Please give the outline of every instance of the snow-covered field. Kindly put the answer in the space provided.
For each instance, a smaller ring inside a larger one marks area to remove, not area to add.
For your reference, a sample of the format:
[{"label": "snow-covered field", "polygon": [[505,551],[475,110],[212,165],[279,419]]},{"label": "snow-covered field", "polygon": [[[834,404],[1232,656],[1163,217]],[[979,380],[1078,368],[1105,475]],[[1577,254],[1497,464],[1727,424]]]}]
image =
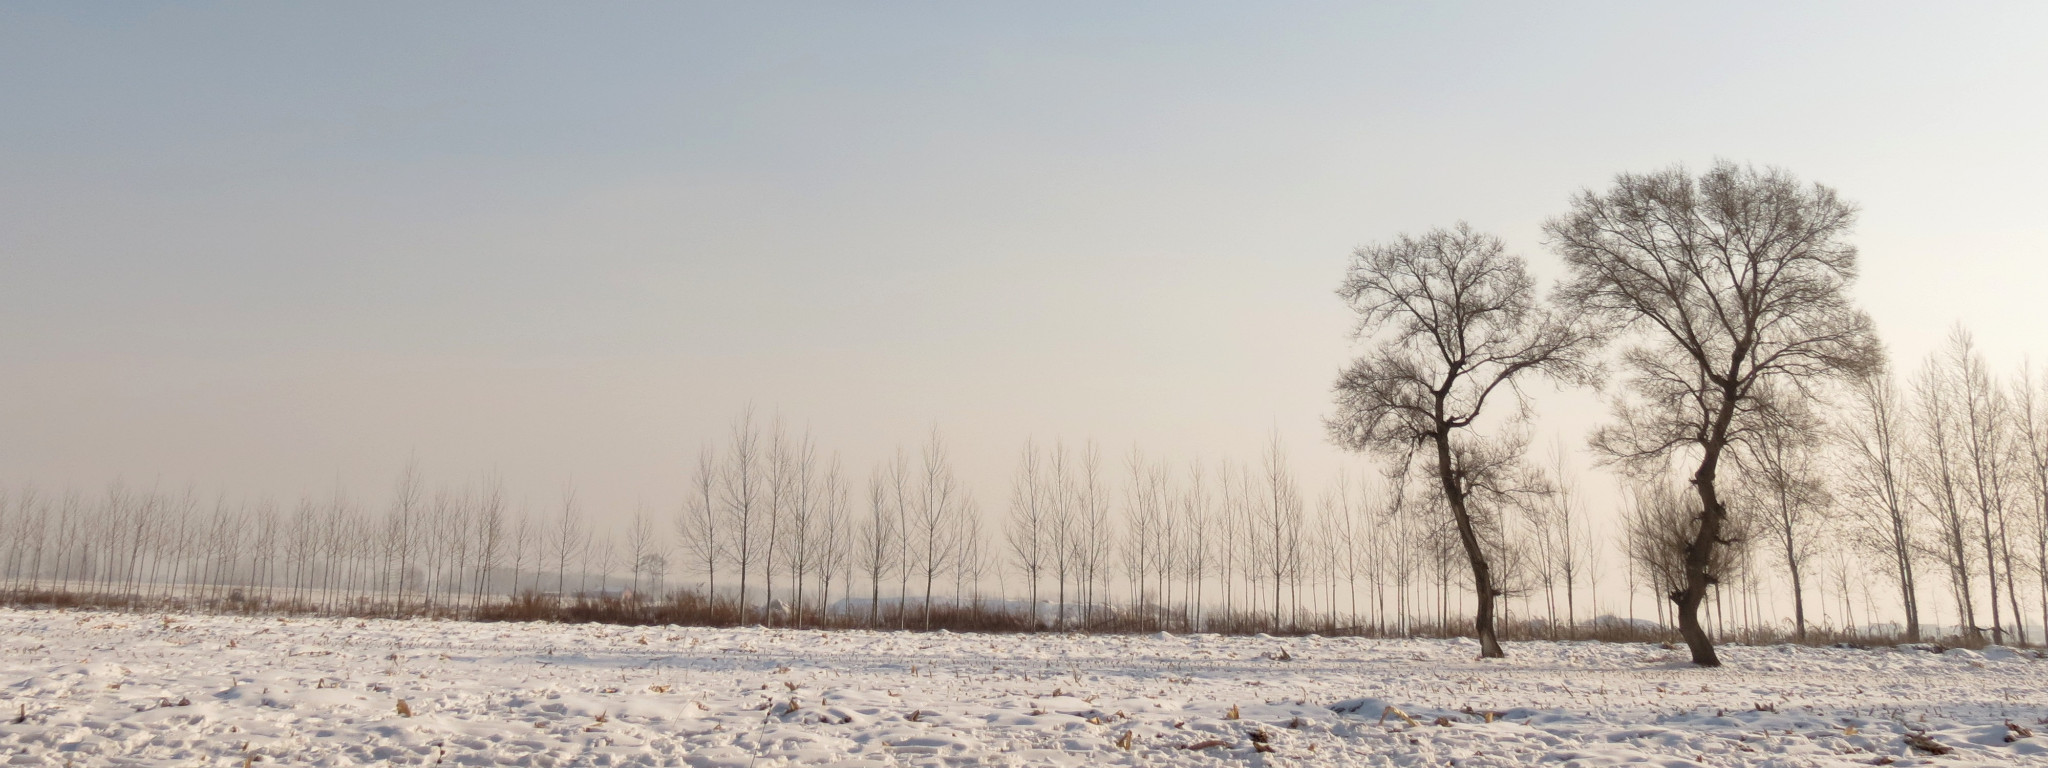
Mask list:
[{"label": "snow-covered field", "polygon": [[[1521,765],[2048,765],[2048,662],[1997,647],[1985,653],[1730,647],[1724,670],[1691,669],[1681,653],[1644,645],[1516,643],[1506,662],[1478,662],[1470,643],[1309,638],[1018,636],[242,618],[0,610],[0,752],[10,764],[45,765],[451,764],[458,765]],[[1904,741],[1919,732],[1955,753],[1933,758]],[[2007,721],[2045,736],[2018,737]],[[1415,720],[1383,714],[1391,704]]]}]

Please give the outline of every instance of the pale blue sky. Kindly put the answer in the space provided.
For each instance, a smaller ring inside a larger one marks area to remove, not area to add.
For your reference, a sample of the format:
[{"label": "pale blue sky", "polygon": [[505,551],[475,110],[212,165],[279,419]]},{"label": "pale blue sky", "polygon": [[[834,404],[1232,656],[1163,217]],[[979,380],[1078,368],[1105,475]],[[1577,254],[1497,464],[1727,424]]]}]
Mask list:
[{"label": "pale blue sky", "polygon": [[[2005,367],[2041,355],[2048,201],[2048,5],[1712,4],[1278,5],[1031,3],[803,5],[185,4],[9,4],[0,11],[0,482],[96,487],[114,477],[287,496],[341,482],[377,503],[407,452],[444,480],[498,468],[517,494],[548,504],[572,477],[601,511],[673,504],[689,454],[747,402],[810,422],[856,473],[937,421],[992,510],[1024,437],[1099,438],[1113,455],[1134,441],[1173,459],[1253,456],[1267,430],[1280,429],[1313,484],[1347,460],[1320,440],[1329,381],[1346,356],[1347,315],[1331,293],[1354,245],[1463,219],[1504,236],[1549,278],[1558,274],[1537,230],[1578,189],[1632,171],[1724,158],[1784,166],[1863,204],[1864,301],[1900,355],[1917,360],[1953,320],[1967,321]],[[1572,443],[1599,411],[1590,395],[1546,396],[1546,428]]]}]

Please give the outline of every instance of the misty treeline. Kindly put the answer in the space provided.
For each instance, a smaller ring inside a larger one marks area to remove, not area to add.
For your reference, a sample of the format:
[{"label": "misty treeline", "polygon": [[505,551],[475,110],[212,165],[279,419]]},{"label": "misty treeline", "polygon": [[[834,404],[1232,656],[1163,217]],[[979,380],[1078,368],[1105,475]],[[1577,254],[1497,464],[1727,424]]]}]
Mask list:
[{"label": "misty treeline", "polygon": [[[1258,456],[1240,460],[1168,462],[1134,448],[1111,458],[1092,443],[1025,442],[1000,507],[985,509],[956,475],[940,434],[855,476],[805,434],[747,412],[735,419],[725,440],[703,448],[689,468],[686,498],[674,511],[639,511],[612,527],[587,512],[572,489],[544,509],[509,503],[498,479],[435,488],[408,462],[387,493],[366,501],[338,491],[283,504],[113,485],[101,492],[49,494],[25,487],[0,493],[0,559],[13,601],[146,608],[165,606],[377,616],[552,618],[922,629],[1256,631],[1440,635],[1460,610],[1457,550],[1439,516],[1378,475],[1341,478],[1309,501],[1277,437]],[[1555,517],[1530,518],[1529,534],[1553,545],[1531,554],[1529,579],[1545,591],[1530,615],[1569,623],[1593,587],[1594,531],[1567,495],[1558,495]]]},{"label": "misty treeline", "polygon": [[[1110,458],[1092,443],[1026,442],[995,508],[985,509],[955,475],[939,435],[855,476],[805,436],[747,414],[688,467],[687,499],[673,511],[641,511],[608,527],[570,492],[546,507],[510,504],[496,479],[433,488],[409,463],[387,491],[365,500],[338,491],[283,504],[115,485],[94,494],[15,488],[0,494],[0,573],[14,596],[98,596],[97,604],[151,606],[181,600],[232,609],[387,615],[493,616],[527,601],[683,602],[697,611],[662,614],[707,622],[814,626],[1441,634],[1473,613],[1472,581],[1457,527],[1425,474],[1383,466],[1305,491],[1277,440],[1245,459],[1166,461],[1133,448]],[[1883,366],[1837,386],[1802,429],[1761,438],[1754,470],[1737,475],[1731,544],[1721,550],[1710,605],[1717,635],[1743,637],[1788,621],[1803,635],[1818,601],[1830,607],[1827,637],[1872,624],[1917,641],[1929,624],[1981,630],[2006,643],[2048,619],[2048,379],[2016,367],[2000,377],[1961,327],[1901,383]],[[1604,609],[1666,625],[1697,500],[1680,483],[1627,480],[1615,524],[1596,523],[1559,445],[1519,470],[1520,495],[1478,516],[1498,595],[1523,637],[1588,637],[1615,624],[1580,626]]]},{"label": "misty treeline", "polygon": [[[223,608],[370,615],[502,616],[525,596],[529,610],[580,601],[613,603],[590,618],[633,618],[623,605],[679,601],[692,610],[648,614],[692,621],[810,626],[1441,634],[1472,614],[1472,580],[1457,528],[1424,474],[1385,467],[1305,491],[1277,440],[1244,460],[1169,461],[1132,449],[1110,458],[1092,443],[1025,443],[997,507],[985,510],[955,475],[939,435],[854,477],[804,435],[744,414],[688,467],[687,499],[673,511],[642,511],[607,527],[569,492],[544,508],[510,504],[496,479],[432,488],[412,464],[372,501],[335,491],[284,505],[115,485],[94,494],[15,488],[0,497],[0,562],[11,594],[99,596],[98,604],[150,606],[181,600]],[[1773,451],[1737,484],[1736,544],[1723,549],[1710,605],[1717,635],[1744,638],[1794,620],[1805,631],[1811,602],[1829,603],[1828,640],[1863,625],[1903,622],[1902,639],[1919,639],[1923,623],[1983,627],[2004,642],[2041,618],[2048,536],[2048,380],[2016,368],[2001,379],[1961,328],[1901,386],[1882,367],[1839,387],[1822,425],[1760,443]],[[1533,489],[1482,516],[1480,531],[1508,617],[1525,637],[1603,636],[1619,628],[1610,616],[1589,625],[1603,603],[1663,626],[1675,621],[1662,599],[1682,577],[1683,535],[1698,503],[1679,484],[1630,482],[1615,525],[1596,525],[1560,445],[1519,480]],[[1788,588],[1793,616],[1778,613]]]},{"label": "misty treeline", "polygon": [[[1961,325],[1925,360],[1893,361],[1848,293],[1856,276],[1855,207],[1824,186],[1723,161],[1697,176],[1681,168],[1618,176],[1610,189],[1582,191],[1543,231],[1568,271],[1548,292],[1500,239],[1462,224],[1357,248],[1337,293],[1356,313],[1360,355],[1339,374],[1327,426],[1332,442],[1370,457],[1323,488],[1304,489],[1277,438],[1250,455],[1167,459],[1135,447],[1109,452],[1090,441],[1025,441],[1004,487],[971,487],[957,476],[939,431],[874,466],[849,467],[800,429],[744,411],[684,469],[686,498],[674,509],[588,514],[572,489],[547,506],[512,505],[496,479],[433,487],[409,463],[390,490],[363,501],[339,491],[280,505],[117,485],[96,494],[17,487],[0,492],[0,556],[10,600],[136,606],[195,604],[232,610],[900,628],[1473,634],[1485,656],[1502,655],[1498,637],[1670,636],[1686,640],[1697,663],[1716,665],[1715,640],[1854,638],[2024,644],[2048,626],[2048,380],[2016,361],[1991,362]],[[1612,412],[1585,444],[1620,501],[1595,516],[1562,442],[1532,458],[1533,386],[1598,387]]]}]

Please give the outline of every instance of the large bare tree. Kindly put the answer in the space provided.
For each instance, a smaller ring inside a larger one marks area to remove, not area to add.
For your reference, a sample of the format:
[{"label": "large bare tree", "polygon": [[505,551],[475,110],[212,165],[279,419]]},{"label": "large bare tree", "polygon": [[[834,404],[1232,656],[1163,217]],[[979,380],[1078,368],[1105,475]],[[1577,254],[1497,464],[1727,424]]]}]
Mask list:
[{"label": "large bare tree", "polygon": [[1344,447],[1394,456],[1401,462],[1420,460],[1432,468],[1438,490],[1455,523],[1476,590],[1476,627],[1483,657],[1502,657],[1494,617],[1501,586],[1482,540],[1522,485],[1516,470],[1524,441],[1511,434],[1481,433],[1480,417],[1499,413],[1494,423],[1512,425],[1525,413],[1517,379],[1534,373],[1578,381],[1590,372],[1585,361],[1597,339],[1587,324],[1570,322],[1544,305],[1522,258],[1508,253],[1499,238],[1460,225],[1357,249],[1339,294],[1359,316],[1355,333],[1369,349],[1340,375],[1335,387],[1338,412],[1326,422],[1333,440]]},{"label": "large bare tree", "polygon": [[1869,318],[1854,306],[1846,290],[1857,274],[1857,250],[1847,241],[1857,210],[1825,185],[1803,183],[1783,170],[1761,170],[1721,160],[1697,178],[1680,166],[1648,174],[1621,174],[1607,192],[1584,191],[1575,197],[1568,213],[1545,224],[1545,230],[1572,272],[1560,296],[1573,310],[1641,332],[1622,358],[1629,371],[1626,393],[1615,401],[1615,422],[1595,433],[1594,446],[1610,458],[1642,470],[1663,471],[1675,456],[1698,459],[1691,482],[1701,501],[1700,519],[1684,557],[1684,578],[1670,594],[1695,664],[1716,667],[1720,662],[1698,612],[1720,575],[1713,567],[1729,513],[1718,480],[1731,446],[1741,446],[1775,407],[1765,389],[1805,397],[1804,383],[1816,378],[1863,372],[1880,357]]}]

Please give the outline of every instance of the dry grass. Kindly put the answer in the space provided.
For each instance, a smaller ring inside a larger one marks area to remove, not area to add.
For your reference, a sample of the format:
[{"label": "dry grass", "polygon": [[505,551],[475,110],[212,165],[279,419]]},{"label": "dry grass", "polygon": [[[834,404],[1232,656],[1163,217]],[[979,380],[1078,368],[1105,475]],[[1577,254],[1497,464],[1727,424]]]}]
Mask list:
[{"label": "dry grass", "polygon": [[[39,589],[0,591],[0,605],[28,608],[119,611],[141,613],[176,612],[241,615],[303,615],[360,618],[437,618],[511,622],[597,623],[636,626],[661,625],[728,627],[753,624],[818,629],[946,630],[955,632],[1016,633],[1055,631],[1053,616],[1042,614],[1036,618],[992,606],[933,604],[928,623],[923,606],[915,600],[884,606],[872,626],[865,612],[823,614],[812,608],[797,616],[768,613],[730,599],[713,599],[691,591],[676,591],[657,599],[609,596],[566,599],[530,591],[509,599],[490,601],[476,608],[380,603],[361,598],[327,604],[266,598],[245,599],[237,593],[222,598],[161,597]],[[1099,634],[1199,631],[1238,635],[1400,637],[1446,638],[1471,636],[1470,621],[1411,623],[1404,627],[1351,623],[1319,616],[1275,627],[1271,612],[1210,612],[1201,617],[1199,630],[1182,611],[1122,607],[1069,614],[1068,631]],[[1567,625],[1536,621],[1503,623],[1500,633],[1502,640],[1591,641],[1613,643],[1683,644],[1677,629],[1649,623],[1602,620]],[[1904,637],[1889,633],[1810,626],[1803,639],[1785,627],[1731,629],[1715,634],[1718,643],[1749,645],[1793,644],[1862,647],[1906,645]],[[1952,636],[1928,636],[1922,645],[1937,651],[1952,647],[1982,648],[1984,639]]]}]

